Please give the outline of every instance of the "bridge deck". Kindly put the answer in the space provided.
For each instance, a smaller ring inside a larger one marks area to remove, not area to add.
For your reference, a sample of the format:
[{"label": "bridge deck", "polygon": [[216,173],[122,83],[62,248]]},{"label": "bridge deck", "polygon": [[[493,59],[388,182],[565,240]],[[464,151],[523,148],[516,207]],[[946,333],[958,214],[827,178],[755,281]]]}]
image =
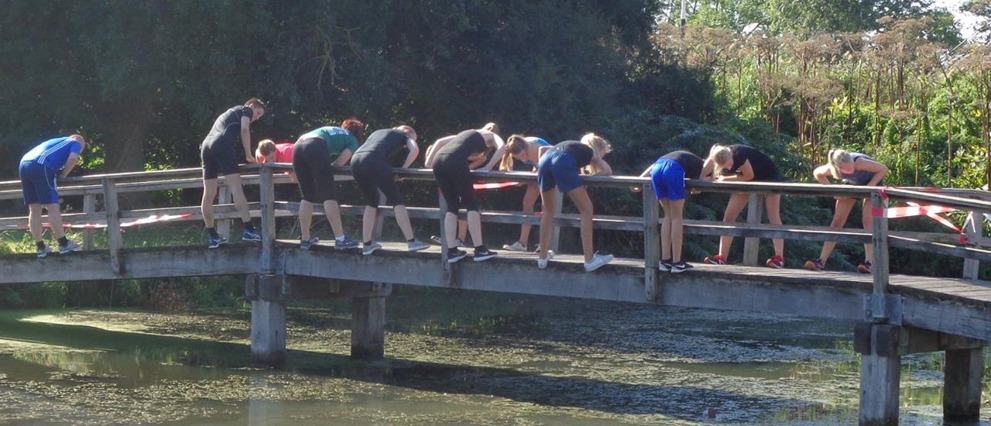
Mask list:
[{"label": "bridge deck", "polygon": [[[555,257],[545,271],[536,269],[534,254],[500,251],[498,257],[484,262],[475,262],[469,257],[445,269],[436,246],[420,252],[407,253],[404,244],[384,242],[384,248],[369,256],[363,256],[358,249],[336,251],[330,243],[321,243],[312,251],[297,250],[295,241],[281,240],[276,243],[276,274],[334,279],[372,281],[400,284],[656,304],[684,307],[751,311],[857,320],[864,319],[864,299],[873,292],[871,275],[831,271],[814,272],[798,269],[696,264],[694,269],[682,274],[658,273],[655,300],[649,300],[643,279],[643,259],[617,259],[594,273],[584,273],[579,255],[562,254]],[[179,276],[244,275],[257,273],[260,247],[254,244],[232,244],[221,249],[211,250],[198,246],[129,249],[121,250],[122,274],[112,273],[108,251],[96,250],[38,259],[31,255],[0,256],[0,273],[5,284],[46,281],[156,278]],[[900,320],[907,325],[984,340],[991,340],[991,289],[971,280],[910,276],[892,274],[888,291],[901,298]],[[296,286],[312,286],[315,280],[301,280]]]}]

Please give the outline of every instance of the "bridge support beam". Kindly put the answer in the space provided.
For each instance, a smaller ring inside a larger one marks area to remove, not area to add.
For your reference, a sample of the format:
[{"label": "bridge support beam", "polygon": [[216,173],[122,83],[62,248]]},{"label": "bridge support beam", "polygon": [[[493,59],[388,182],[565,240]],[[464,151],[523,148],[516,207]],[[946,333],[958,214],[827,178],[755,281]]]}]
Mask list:
[{"label": "bridge support beam", "polygon": [[970,349],[946,350],[945,362],[943,404],[944,422],[977,422],[980,417],[982,378],[984,366],[983,348]]},{"label": "bridge support beam", "polygon": [[253,275],[247,277],[245,289],[246,298],[251,301],[251,353],[252,363],[269,366],[277,366],[284,363],[287,355],[286,340],[286,290],[283,280],[284,276],[268,275]]},{"label": "bridge support beam", "polygon": [[899,416],[900,355],[898,350],[901,327],[887,324],[863,323],[856,326],[854,342],[856,350],[861,353],[859,424],[865,426],[897,425]]},{"label": "bridge support beam", "polygon": [[351,359],[379,360],[384,358],[384,348],[386,313],[386,297],[391,294],[392,285],[384,283],[374,283],[369,286],[366,291],[359,291],[354,294],[352,305],[352,315],[353,319],[351,345]]}]

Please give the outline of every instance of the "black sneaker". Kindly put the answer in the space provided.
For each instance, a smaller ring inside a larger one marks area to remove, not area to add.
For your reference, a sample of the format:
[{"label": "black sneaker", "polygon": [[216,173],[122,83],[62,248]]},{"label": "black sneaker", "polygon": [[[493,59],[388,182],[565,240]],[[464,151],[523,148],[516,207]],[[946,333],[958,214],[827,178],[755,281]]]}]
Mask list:
[{"label": "black sneaker", "polygon": [[658,270],[662,272],[669,272],[672,270],[673,262],[672,264],[672,259],[667,259],[665,260],[661,260],[659,265],[658,266]]},{"label": "black sneaker", "polygon": [[683,261],[676,263],[672,264],[671,273],[678,274],[686,271],[693,268],[693,266]]},{"label": "black sneaker", "polygon": [[497,253],[489,250],[483,245],[475,248],[473,258],[475,262],[479,262],[490,259],[497,256]]},{"label": "black sneaker", "polygon": [[460,250],[456,248],[449,248],[448,251],[448,263],[452,264],[457,262],[461,260],[467,256],[467,252],[463,250]]}]

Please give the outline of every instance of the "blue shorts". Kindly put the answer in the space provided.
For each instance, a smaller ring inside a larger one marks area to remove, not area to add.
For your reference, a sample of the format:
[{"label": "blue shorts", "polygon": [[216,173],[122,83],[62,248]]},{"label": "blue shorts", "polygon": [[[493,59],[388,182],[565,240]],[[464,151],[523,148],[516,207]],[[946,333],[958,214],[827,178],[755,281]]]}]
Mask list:
[{"label": "blue shorts", "polygon": [[24,200],[26,205],[37,204],[57,204],[59,198],[56,186],[57,171],[51,170],[43,165],[33,161],[20,162],[19,171],[19,176],[21,180]]},{"label": "blue shorts", "polygon": [[665,158],[661,158],[656,161],[650,170],[650,174],[655,193],[658,200],[667,199],[672,201],[676,201],[685,199],[685,172],[683,166],[676,161]]},{"label": "blue shorts", "polygon": [[581,178],[576,161],[573,155],[557,148],[553,148],[540,159],[537,169],[538,185],[541,192],[551,191],[555,186],[565,193],[584,185],[583,179]]}]

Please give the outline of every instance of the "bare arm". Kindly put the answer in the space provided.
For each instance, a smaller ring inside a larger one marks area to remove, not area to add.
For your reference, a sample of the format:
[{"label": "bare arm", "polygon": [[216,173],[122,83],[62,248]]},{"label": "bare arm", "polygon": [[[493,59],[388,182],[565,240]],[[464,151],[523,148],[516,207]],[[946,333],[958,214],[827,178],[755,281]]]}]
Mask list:
[{"label": "bare arm", "polygon": [[432,168],[435,158],[436,154],[441,148],[452,140],[453,140],[455,136],[447,136],[437,140],[432,146],[428,148],[425,163],[425,168]]},{"label": "bare arm", "polygon": [[700,177],[699,178],[703,180],[712,180],[716,177],[713,176],[715,167],[715,161],[708,158],[704,162]]},{"label": "bare arm", "polygon": [[883,179],[888,171],[888,167],[878,162],[862,158],[855,163],[855,170],[860,171],[866,171],[874,173],[874,177],[865,186],[877,186]]},{"label": "bare arm", "polygon": [[352,155],[352,151],[349,149],[344,149],[334,162],[333,165],[337,167],[341,167],[347,164],[350,159]]},{"label": "bare arm", "polygon": [[402,168],[409,168],[413,162],[418,157],[419,153],[419,148],[415,141],[414,142],[411,138],[407,138],[407,144],[408,154],[403,164]]},{"label": "bare arm", "polygon": [[252,155],[251,147],[250,134],[250,125],[251,121],[250,117],[241,117],[241,123],[240,134],[245,156],[248,163],[257,163],[257,159]]},{"label": "bare arm", "polygon": [[740,173],[734,175],[724,176],[719,178],[720,181],[752,181],[754,177],[754,172],[751,163],[747,159],[740,168]]},{"label": "bare arm", "polygon": [[828,165],[823,165],[818,167],[813,171],[813,175],[818,182],[822,184],[830,184],[829,176],[831,175],[830,168]]},{"label": "bare arm", "polygon": [[609,164],[597,153],[592,157],[591,162],[595,165],[596,171],[593,175],[600,176],[612,176],[612,170]]},{"label": "bare arm", "polygon": [[78,154],[74,153],[70,153],[64,166],[61,176],[63,178],[67,177],[70,172],[74,169],[78,162]]},{"label": "bare arm", "polygon": [[495,146],[495,153],[486,165],[485,165],[483,170],[490,171],[498,164],[502,157],[505,151],[506,147],[501,137],[497,134],[491,132],[487,132],[486,139],[492,142]]}]

